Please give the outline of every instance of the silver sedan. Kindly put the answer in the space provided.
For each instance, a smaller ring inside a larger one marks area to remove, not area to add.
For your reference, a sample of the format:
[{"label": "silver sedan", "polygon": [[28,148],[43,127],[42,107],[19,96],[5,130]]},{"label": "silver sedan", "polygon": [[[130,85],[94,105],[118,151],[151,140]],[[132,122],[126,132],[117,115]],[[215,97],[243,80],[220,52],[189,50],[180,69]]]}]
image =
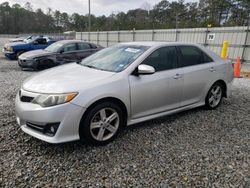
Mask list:
[{"label": "silver sedan", "polygon": [[202,46],[196,44],[182,43],[152,42],[135,42],[120,44],[104,49],[78,63],[69,64],[40,73],[29,79],[23,84],[16,97],[16,109],[17,121],[23,131],[37,138],[50,143],[61,143],[80,139],[90,144],[99,145],[107,144],[117,136],[122,127],[166,115],[205,105],[209,109],[216,109],[220,104],[223,97],[228,97],[230,93],[231,83],[233,79],[233,72],[232,63],[223,60],[216,54]]}]

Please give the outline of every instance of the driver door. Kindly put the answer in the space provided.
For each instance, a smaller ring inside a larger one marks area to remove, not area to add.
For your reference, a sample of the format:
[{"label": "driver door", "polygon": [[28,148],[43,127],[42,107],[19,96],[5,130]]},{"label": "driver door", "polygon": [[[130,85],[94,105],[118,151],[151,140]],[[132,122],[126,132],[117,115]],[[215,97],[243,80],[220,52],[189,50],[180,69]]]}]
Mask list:
[{"label": "driver door", "polygon": [[78,50],[77,52],[77,43],[68,43],[70,44],[65,44],[62,48],[60,54],[57,55],[57,60],[59,63],[60,64],[68,63],[72,62],[76,62],[78,61],[77,54]]},{"label": "driver door", "polygon": [[163,112],[174,109],[179,108],[181,104],[183,84],[183,79],[181,69],[178,69],[178,58],[176,48],[177,47],[171,46],[159,48],[155,51],[144,60],[141,64],[145,64],[154,67],[156,72],[150,75],[138,75],[140,76],[132,75],[129,76],[130,89],[131,101],[131,105],[132,119],[138,118]]},{"label": "driver door", "polygon": [[47,44],[47,40],[44,38],[37,38],[34,42],[33,46],[33,50],[39,49],[43,49],[47,47],[48,45]]}]

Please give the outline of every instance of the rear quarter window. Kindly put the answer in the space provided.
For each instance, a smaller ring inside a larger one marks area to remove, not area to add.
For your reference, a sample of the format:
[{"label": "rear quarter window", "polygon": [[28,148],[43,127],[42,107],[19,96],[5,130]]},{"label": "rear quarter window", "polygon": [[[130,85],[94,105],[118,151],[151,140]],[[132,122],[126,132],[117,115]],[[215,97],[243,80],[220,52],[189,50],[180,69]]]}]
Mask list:
[{"label": "rear quarter window", "polygon": [[179,48],[181,55],[181,60],[182,58],[181,65],[182,67],[189,66],[197,65],[206,63],[213,62],[213,60],[204,52],[200,49],[194,46],[179,46]]}]

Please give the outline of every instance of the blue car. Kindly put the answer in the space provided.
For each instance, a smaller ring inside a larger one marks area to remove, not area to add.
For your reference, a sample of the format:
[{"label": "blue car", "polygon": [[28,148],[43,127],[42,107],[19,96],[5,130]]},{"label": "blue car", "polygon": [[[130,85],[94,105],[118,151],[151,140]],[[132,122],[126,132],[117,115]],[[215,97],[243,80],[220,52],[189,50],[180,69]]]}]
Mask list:
[{"label": "blue car", "polygon": [[33,37],[29,39],[28,38],[26,39],[22,42],[14,42],[6,44],[4,46],[3,52],[5,56],[9,59],[13,60],[18,58],[21,54],[28,51],[40,49],[44,49],[50,45],[51,44],[55,42],[56,41],[48,37],[43,36],[39,36],[37,37]]}]

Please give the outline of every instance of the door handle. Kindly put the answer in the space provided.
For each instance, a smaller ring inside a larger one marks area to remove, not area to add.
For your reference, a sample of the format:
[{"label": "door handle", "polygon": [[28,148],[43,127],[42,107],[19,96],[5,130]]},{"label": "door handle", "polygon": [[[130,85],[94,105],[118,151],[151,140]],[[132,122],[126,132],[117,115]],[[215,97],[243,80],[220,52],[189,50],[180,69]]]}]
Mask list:
[{"label": "door handle", "polygon": [[182,78],[182,75],[177,73],[173,78],[176,79]]},{"label": "door handle", "polygon": [[212,67],[208,70],[211,72],[215,72],[217,70],[213,67]]}]

